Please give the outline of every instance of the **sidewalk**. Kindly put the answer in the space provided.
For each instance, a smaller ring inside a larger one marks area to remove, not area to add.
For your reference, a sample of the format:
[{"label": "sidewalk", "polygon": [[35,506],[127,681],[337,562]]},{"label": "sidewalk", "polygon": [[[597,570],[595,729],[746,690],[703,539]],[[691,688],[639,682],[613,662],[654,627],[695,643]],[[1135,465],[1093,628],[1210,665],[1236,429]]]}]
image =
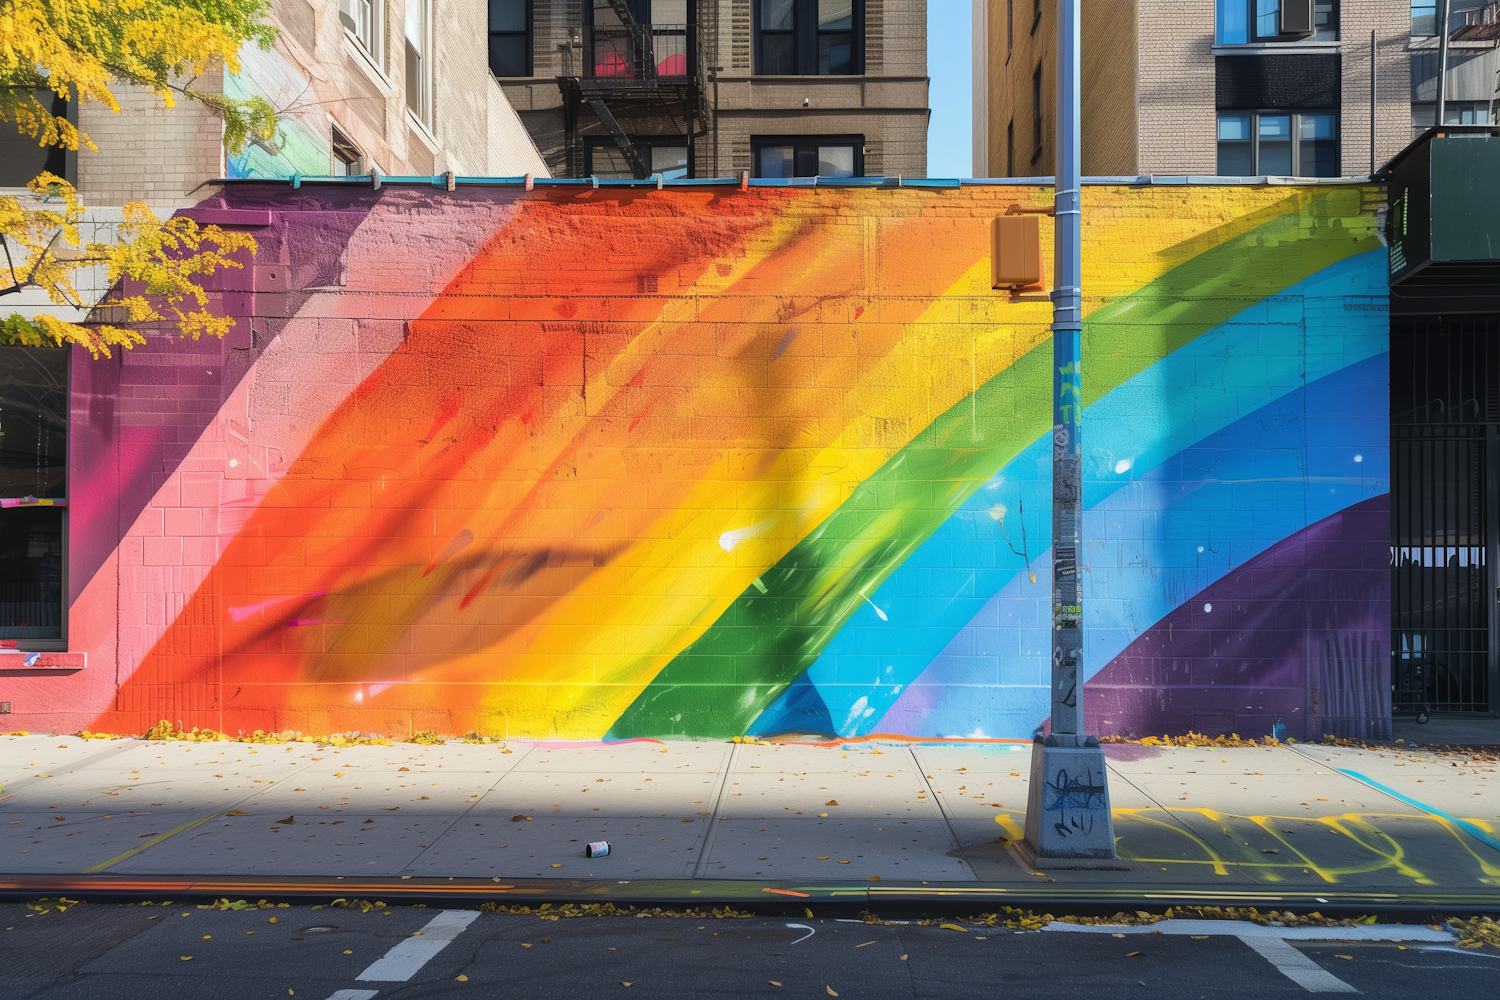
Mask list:
[{"label": "sidewalk", "polygon": [[[1400,749],[1353,749],[1308,745],[1244,748],[1108,747],[1116,836],[1127,871],[1032,871],[999,838],[1019,839],[1023,830],[1030,745],[863,745],[843,747],[642,741],[604,746],[541,744],[329,747],[310,744],[186,743],[31,736],[0,738],[0,891],[44,894],[110,888],[132,891],[433,894],[437,892],[565,899],[767,901],[770,895],[811,899],[918,899],[939,894],[989,902],[1142,900],[1255,904],[1493,908],[1500,900],[1500,780],[1494,761]],[[609,857],[584,858],[585,843],[609,840]]]}]

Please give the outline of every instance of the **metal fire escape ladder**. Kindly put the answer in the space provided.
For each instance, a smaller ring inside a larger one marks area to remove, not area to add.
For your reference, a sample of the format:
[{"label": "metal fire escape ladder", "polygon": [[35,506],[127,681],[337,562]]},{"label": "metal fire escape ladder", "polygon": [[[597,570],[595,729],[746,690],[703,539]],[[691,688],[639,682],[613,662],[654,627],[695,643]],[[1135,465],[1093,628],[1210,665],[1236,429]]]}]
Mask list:
[{"label": "metal fire escape ladder", "polygon": [[651,171],[649,165],[617,121],[601,96],[584,89],[583,96],[613,139],[637,179],[644,179],[650,176]]},{"label": "metal fire escape ladder", "polygon": [[636,23],[628,5],[628,0],[609,0],[609,4],[623,25],[633,25]]}]

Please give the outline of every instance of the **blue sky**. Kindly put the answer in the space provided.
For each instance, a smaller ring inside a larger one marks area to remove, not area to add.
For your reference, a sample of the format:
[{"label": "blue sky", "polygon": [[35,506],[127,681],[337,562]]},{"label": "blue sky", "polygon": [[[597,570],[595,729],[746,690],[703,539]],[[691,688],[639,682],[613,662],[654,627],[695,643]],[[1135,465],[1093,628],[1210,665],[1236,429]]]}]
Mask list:
[{"label": "blue sky", "polygon": [[967,177],[972,175],[971,120],[972,95],[971,90],[972,37],[971,0],[928,0],[928,72],[931,79],[929,101],[931,109],[928,137],[928,177]]}]

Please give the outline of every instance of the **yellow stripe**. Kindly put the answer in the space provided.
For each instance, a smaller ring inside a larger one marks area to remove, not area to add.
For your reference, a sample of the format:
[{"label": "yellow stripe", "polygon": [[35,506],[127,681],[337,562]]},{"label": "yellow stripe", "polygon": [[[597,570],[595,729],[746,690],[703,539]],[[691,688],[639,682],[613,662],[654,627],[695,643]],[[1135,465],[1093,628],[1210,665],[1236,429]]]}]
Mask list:
[{"label": "yellow stripe", "polygon": [[208,815],[178,827],[155,837],[143,844],[137,846],[105,862],[83,870],[80,874],[94,874],[105,870],[180,833],[196,827],[223,814],[217,811]]}]

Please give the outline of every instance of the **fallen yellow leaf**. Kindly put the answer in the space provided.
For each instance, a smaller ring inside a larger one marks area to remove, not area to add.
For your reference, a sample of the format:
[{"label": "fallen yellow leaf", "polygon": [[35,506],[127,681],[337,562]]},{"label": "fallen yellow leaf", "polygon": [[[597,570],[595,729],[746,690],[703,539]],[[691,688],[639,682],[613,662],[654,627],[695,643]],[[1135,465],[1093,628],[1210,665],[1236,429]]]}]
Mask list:
[{"label": "fallen yellow leaf", "polygon": [[1353,956],[1351,955],[1336,954],[1334,957],[1345,960],[1353,960]]},{"label": "fallen yellow leaf", "polygon": [[563,866],[563,865],[559,863],[560,864],[552,864],[551,867],[556,868],[564,867]]},{"label": "fallen yellow leaf", "polygon": [[229,816],[240,816],[247,815],[247,812],[243,810],[232,810],[225,813],[224,815]]},{"label": "fallen yellow leaf", "polygon": [[1142,956],[1144,953],[1140,951],[1132,951],[1134,952],[1127,953],[1126,957],[1133,957]]},{"label": "fallen yellow leaf", "polygon": [[628,987],[632,985],[632,983],[627,981],[622,981],[622,985],[626,987]]},{"label": "fallen yellow leaf", "polygon": [[838,806],[839,804],[836,799],[832,799],[825,803],[826,806]]},{"label": "fallen yellow leaf", "polygon": [[825,985],[825,989],[828,995],[836,997],[840,995],[837,992],[833,990],[831,986]]},{"label": "fallen yellow leaf", "polygon": [[529,943],[523,943],[522,942],[521,947],[530,949],[533,946]]},{"label": "fallen yellow leaf", "polygon": [[860,948],[877,943],[872,940],[853,946],[856,948]]},{"label": "fallen yellow leaf", "polygon": [[967,933],[968,932],[967,928],[951,923],[943,923],[938,926],[943,929],[947,929],[955,931]]},{"label": "fallen yellow leaf", "polygon": [[905,961],[909,958],[907,954],[903,954],[899,957],[901,961]]},{"label": "fallen yellow leaf", "polygon": [[768,981],[769,984],[777,987],[781,987],[783,985],[779,981],[769,980]]},{"label": "fallen yellow leaf", "polygon": [[830,856],[817,856],[816,860],[825,860],[829,859]]},{"label": "fallen yellow leaf", "polygon": [[465,975],[461,974],[455,977],[455,981],[463,982],[467,982],[469,978]]},{"label": "fallen yellow leaf", "polygon": [[843,864],[847,864],[852,863],[848,860],[841,860],[836,863]]},{"label": "fallen yellow leaf", "polygon": [[192,960],[193,956],[180,956],[181,961],[185,961]]}]

